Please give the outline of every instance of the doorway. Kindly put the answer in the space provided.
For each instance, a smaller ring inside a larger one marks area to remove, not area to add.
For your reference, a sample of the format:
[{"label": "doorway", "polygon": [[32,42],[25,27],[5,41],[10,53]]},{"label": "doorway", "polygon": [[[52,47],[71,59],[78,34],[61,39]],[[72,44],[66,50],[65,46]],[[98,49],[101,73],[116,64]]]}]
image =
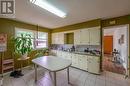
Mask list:
[{"label": "doorway", "polygon": [[128,41],[129,43],[128,37],[129,39],[128,33],[129,35],[128,31],[129,33],[128,29],[128,25],[123,25],[119,26],[109,27],[103,29],[103,52],[104,50],[103,57],[103,62],[102,66],[103,70],[112,72],[120,74],[126,75],[128,66],[128,58],[129,54],[128,56],[129,52],[128,54],[129,49],[129,45]]}]

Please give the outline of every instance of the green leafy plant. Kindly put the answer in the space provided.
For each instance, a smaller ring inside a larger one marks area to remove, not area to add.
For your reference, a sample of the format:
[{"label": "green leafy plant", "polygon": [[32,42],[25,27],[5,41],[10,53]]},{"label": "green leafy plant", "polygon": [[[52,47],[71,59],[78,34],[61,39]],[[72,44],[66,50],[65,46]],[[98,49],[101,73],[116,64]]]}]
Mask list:
[{"label": "green leafy plant", "polygon": [[38,52],[35,54],[36,59],[38,57],[44,56],[46,52],[47,54],[49,51],[49,49],[47,48],[43,48],[36,51]]},{"label": "green leafy plant", "polygon": [[15,53],[22,55],[20,56],[27,55],[30,51],[31,53],[32,47],[31,36],[28,34],[22,34],[20,35],[22,36],[13,38],[14,43],[15,47]]}]

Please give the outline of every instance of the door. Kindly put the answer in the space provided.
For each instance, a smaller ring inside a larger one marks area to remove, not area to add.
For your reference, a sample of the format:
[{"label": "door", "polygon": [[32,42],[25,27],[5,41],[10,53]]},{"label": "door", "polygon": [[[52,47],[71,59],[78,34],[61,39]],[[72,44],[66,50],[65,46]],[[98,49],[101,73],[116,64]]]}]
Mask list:
[{"label": "door", "polygon": [[104,53],[107,54],[111,54],[111,53],[113,50],[113,36],[104,36]]}]

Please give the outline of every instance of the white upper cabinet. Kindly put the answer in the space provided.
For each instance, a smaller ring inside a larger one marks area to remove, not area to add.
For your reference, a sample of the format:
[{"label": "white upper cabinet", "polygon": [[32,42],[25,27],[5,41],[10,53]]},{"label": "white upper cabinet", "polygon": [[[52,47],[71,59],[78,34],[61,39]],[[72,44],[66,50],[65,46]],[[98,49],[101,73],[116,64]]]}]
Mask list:
[{"label": "white upper cabinet", "polygon": [[100,27],[91,27],[93,28],[89,28],[77,30],[74,31],[74,44],[81,45],[100,45],[100,36],[101,38],[100,31]]},{"label": "white upper cabinet", "polygon": [[61,33],[52,33],[52,44],[64,44],[64,33],[60,32]]},{"label": "white upper cabinet", "polygon": [[[101,38],[100,40],[101,36],[100,31],[101,31],[99,25],[98,27],[86,28],[73,31],[70,32],[74,32],[74,44],[77,45],[100,45],[101,41],[100,43]],[[68,32],[60,32],[58,33],[52,33],[52,44],[64,44],[65,37],[64,36],[65,33],[70,33]]]},{"label": "white upper cabinet", "polygon": [[85,45],[89,45],[89,29],[81,29],[80,34],[80,44]]},{"label": "white upper cabinet", "polygon": [[58,40],[58,34],[56,33],[52,33],[52,44],[56,44]]},{"label": "white upper cabinet", "polygon": [[75,30],[74,33],[74,44],[79,45],[80,43],[80,30]]},{"label": "white upper cabinet", "polygon": [[101,38],[100,31],[100,27],[93,27],[95,28],[90,28],[89,31],[90,36],[89,34],[90,38],[90,45],[100,45],[100,39],[101,41],[100,36]]},{"label": "white upper cabinet", "polygon": [[64,33],[60,32],[62,33],[58,33],[58,39],[57,44],[64,44]]}]

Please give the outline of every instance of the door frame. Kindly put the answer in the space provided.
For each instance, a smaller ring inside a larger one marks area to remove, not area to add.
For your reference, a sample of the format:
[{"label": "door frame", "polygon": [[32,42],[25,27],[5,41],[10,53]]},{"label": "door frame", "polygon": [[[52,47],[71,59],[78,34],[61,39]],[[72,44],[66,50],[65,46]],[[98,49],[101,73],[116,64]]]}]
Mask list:
[{"label": "door frame", "polygon": [[[104,34],[104,29],[107,29],[117,27],[121,27],[126,26],[127,28],[127,32],[128,30],[127,35],[128,39],[127,37],[128,42],[127,43],[128,47],[127,51],[128,49],[128,56],[130,56],[130,51],[129,53],[130,49],[130,44],[129,46],[130,40],[130,32],[129,34],[130,29],[129,26],[130,28],[129,24],[126,24],[122,25],[117,25],[104,27],[101,29],[101,39],[102,43],[101,41],[102,45],[101,48],[102,46],[102,55],[101,62],[102,60],[101,65],[101,70],[103,71],[102,65],[103,65],[104,49],[104,38],[103,40]],[[130,77],[130,68],[129,70],[130,66],[130,59],[128,57],[127,59],[127,68],[125,76],[126,76]]]}]

